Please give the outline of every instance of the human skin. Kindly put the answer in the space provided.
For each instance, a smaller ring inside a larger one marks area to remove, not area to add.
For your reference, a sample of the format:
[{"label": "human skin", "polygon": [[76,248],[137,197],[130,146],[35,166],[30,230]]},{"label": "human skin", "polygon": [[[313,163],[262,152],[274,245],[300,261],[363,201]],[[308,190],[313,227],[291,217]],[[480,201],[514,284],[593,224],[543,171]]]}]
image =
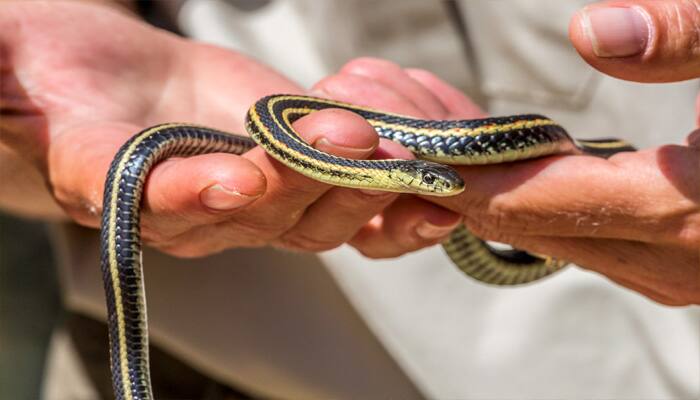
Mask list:
[{"label": "human skin", "polygon": [[[32,2],[0,2],[0,49],[2,53],[0,94],[0,167],[5,173],[0,205],[15,213],[46,219],[69,218],[88,227],[98,227],[105,173],[119,146],[139,130],[161,122],[185,121],[243,133],[245,111],[257,99],[270,93],[304,93],[302,89],[272,69],[234,52],[187,40],[149,26],[117,8],[82,2]],[[244,155],[216,154],[168,160],[154,168],[146,184],[142,228],[145,241],[167,253],[184,257],[202,256],[233,247],[273,246],[302,251],[328,250],[350,240],[369,220],[376,229],[363,233],[372,244],[381,243],[389,255],[397,255],[439,242],[459,221],[461,216],[413,196],[401,198],[391,193],[336,188],[311,180],[283,166],[258,147]],[[339,110],[329,110],[306,117],[295,124],[305,139],[323,151],[350,158],[385,157],[412,157],[406,150],[390,142],[380,143],[375,133],[358,116]]]},{"label": "human skin", "polygon": [[[464,222],[472,232],[485,239],[508,243],[522,249],[571,261],[664,304],[673,305],[700,304],[700,129],[689,134],[685,145],[669,145],[618,154],[606,160],[588,156],[561,155],[517,163],[457,168],[467,184],[467,190],[458,197],[427,199],[464,215]],[[616,1],[594,4],[579,12],[571,21],[570,38],[584,59],[602,72],[628,80],[643,82],[668,82],[700,77],[700,1]],[[405,69],[384,60],[359,59],[349,63],[336,74],[325,79],[315,86],[318,94],[344,101],[359,103],[393,112],[432,118],[473,118],[480,115],[465,96],[427,71]],[[628,23],[642,30],[643,40],[619,29],[620,24],[613,21],[624,7],[633,7],[647,13],[640,24]],[[591,39],[591,29],[599,36],[595,45]],[[610,8],[614,11],[598,13],[594,10]],[[606,31],[611,25],[619,30]]]},{"label": "human skin", "polygon": [[[220,154],[168,161],[154,170],[146,191],[143,228],[150,245],[179,256],[200,256],[229,247],[271,245],[310,251],[326,249],[347,241],[368,257],[393,257],[436,242],[458,222],[461,214],[469,228],[484,239],[506,242],[527,250],[567,259],[667,305],[700,304],[700,134],[690,134],[687,146],[666,146],[618,155],[606,160],[583,156],[557,156],[514,164],[458,168],[469,188],[459,197],[443,199],[369,194],[353,190],[328,187],[302,177],[276,163],[258,149],[243,157]],[[4,114],[0,125],[7,163],[30,178],[14,180],[14,189],[0,196],[6,208],[23,211],[30,193],[44,196],[44,207],[30,207],[46,216],[68,215],[84,225],[97,227],[104,173],[118,146],[137,130],[157,122],[184,120],[241,132],[243,111],[256,99],[273,91],[298,93],[302,90],[267,68],[234,53],[165,35],[127,17],[119,17],[125,37],[115,48],[113,30],[100,35],[117,18],[113,12],[101,14],[110,20],[91,25],[82,18],[78,28],[34,7],[15,5],[14,13],[25,12],[20,38],[9,24],[17,22],[18,14],[0,12],[0,50],[15,49],[8,65],[2,64],[3,82],[18,83],[2,92],[0,107]],[[484,115],[468,98],[425,70],[405,70],[383,60],[359,59],[315,85],[316,94],[425,118],[473,118]],[[655,27],[638,55],[613,56],[614,50],[600,41],[597,55],[581,23],[584,13],[573,18],[570,38],[583,58],[601,71],[627,79],[669,81],[692,77],[700,50],[677,43],[694,43],[687,30],[673,27],[674,22],[700,21],[692,8],[676,14],[655,4],[696,4],[691,2],[614,2],[615,8],[630,5],[644,7]],[[318,148],[351,157],[365,157],[374,152],[378,142],[370,126],[352,114],[333,111],[318,113],[299,122],[298,129]],[[202,190],[216,182],[244,194],[231,211],[216,211],[206,205]],[[409,157],[405,150],[384,142],[378,151],[384,155]],[[75,18],[81,7],[66,4],[61,18]],[[330,146],[319,140],[319,133],[345,146]],[[625,52],[635,51],[633,43],[621,41]],[[153,37],[155,53],[142,50]],[[431,240],[420,236],[420,231],[437,233]],[[84,41],[86,28],[98,42]],[[123,45],[130,40],[139,42],[136,49]],[[49,191],[42,189],[41,180],[49,182]],[[427,220],[433,228],[420,229]],[[328,219],[338,222],[329,229]],[[51,29],[51,41],[43,34]],[[45,11],[56,5],[42,4]],[[251,75],[258,86],[250,87]]]}]

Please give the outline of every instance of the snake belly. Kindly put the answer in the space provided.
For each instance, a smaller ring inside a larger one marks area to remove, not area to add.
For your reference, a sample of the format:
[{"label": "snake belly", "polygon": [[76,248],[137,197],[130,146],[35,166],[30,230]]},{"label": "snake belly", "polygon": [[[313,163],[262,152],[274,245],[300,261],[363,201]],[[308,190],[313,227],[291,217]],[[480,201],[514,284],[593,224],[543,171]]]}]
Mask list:
[{"label": "snake belly", "polygon": [[[122,146],[110,166],[105,184],[101,234],[101,263],[107,305],[112,379],[115,398],[119,400],[137,400],[152,399],[148,352],[148,333],[145,292],[141,257],[140,208],[146,179],[151,169],[159,162],[170,157],[183,157],[217,152],[241,154],[257,145],[290,168],[312,178],[332,185],[442,196],[454,195],[465,189],[457,172],[441,164],[486,164],[513,161],[566,152],[583,152],[605,157],[621,151],[634,150],[627,143],[614,139],[573,141],[563,128],[544,116],[526,115],[458,121],[433,121],[417,119],[335,101],[296,95],[275,95],[262,98],[251,107],[246,118],[247,137],[191,124],[171,123],[154,126],[137,134]],[[292,128],[292,122],[303,116],[326,108],[341,108],[355,113],[366,119],[381,137],[397,141],[415,153],[421,160],[350,160],[323,153],[305,143]],[[536,256],[516,250],[500,250],[470,234],[466,228],[460,226],[442,246],[458,268],[474,278],[487,283],[502,285],[520,284],[539,279],[562,268],[566,263],[552,258]]]}]

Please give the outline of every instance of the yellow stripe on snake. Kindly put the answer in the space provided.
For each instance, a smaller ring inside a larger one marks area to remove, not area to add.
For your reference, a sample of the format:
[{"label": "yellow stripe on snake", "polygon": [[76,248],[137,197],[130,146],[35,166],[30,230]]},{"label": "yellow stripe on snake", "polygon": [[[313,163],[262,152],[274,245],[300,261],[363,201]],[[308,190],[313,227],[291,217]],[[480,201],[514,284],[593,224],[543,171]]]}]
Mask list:
[{"label": "yellow stripe on snake", "polygon": [[[153,166],[166,158],[218,152],[241,154],[258,144],[273,157],[299,173],[332,185],[439,196],[453,196],[465,190],[464,182],[454,169],[442,164],[490,164],[521,160],[558,153],[584,153],[606,157],[617,152],[634,150],[629,144],[615,139],[573,140],[564,129],[546,117],[538,115],[522,115],[471,120],[423,120],[374,110],[341,102],[296,95],[275,95],[259,99],[247,113],[246,128],[250,137],[236,135],[200,126],[178,123],[163,124],[149,128],[137,134],[122,146],[112,163],[105,184],[101,239],[101,260],[107,304],[112,377],[115,397],[120,400],[152,399],[148,354],[148,334],[145,295],[141,260],[140,207],[146,177]],[[341,108],[355,113],[366,119],[380,136],[400,143],[416,154],[419,160],[356,160],[341,158],[318,151],[302,140],[292,127],[292,122],[305,115],[328,108]],[[567,263],[552,258],[536,256],[517,250],[498,250],[459,227],[442,246],[458,268],[473,278],[493,285],[514,285],[535,281],[560,269]]]}]

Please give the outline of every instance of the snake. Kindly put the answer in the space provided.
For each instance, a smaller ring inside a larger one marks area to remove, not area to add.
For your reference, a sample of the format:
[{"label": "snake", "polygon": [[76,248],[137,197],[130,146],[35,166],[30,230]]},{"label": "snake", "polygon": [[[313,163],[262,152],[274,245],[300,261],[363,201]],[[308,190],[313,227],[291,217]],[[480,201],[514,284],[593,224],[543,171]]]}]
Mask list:
[{"label": "snake", "polygon": [[[170,157],[184,157],[210,153],[242,154],[259,145],[271,156],[293,170],[313,179],[337,186],[437,196],[453,196],[465,191],[465,183],[456,170],[446,164],[471,165],[503,163],[556,154],[588,154],[604,157],[623,151],[633,151],[631,144],[615,138],[584,140],[574,140],[564,128],[543,115],[529,114],[466,120],[424,120],[337,101],[300,95],[269,95],[255,102],[246,113],[245,125],[248,137],[188,123],[164,123],[146,129],[133,136],[119,149],[109,168],[105,182],[100,241],[103,278],[108,318],[110,365],[115,398],[119,400],[151,400],[153,396],[150,374],[146,300],[141,252],[140,211],[144,188],[149,172],[158,163]],[[392,159],[367,160],[342,158],[322,152],[305,142],[291,125],[300,117],[328,108],[343,109],[361,116],[372,126],[380,137],[400,143],[417,155],[414,160]],[[471,234],[465,226],[459,226],[442,245],[447,255],[460,270],[482,282],[494,285],[518,285],[538,280],[563,268],[567,263],[556,258],[498,247]]]}]

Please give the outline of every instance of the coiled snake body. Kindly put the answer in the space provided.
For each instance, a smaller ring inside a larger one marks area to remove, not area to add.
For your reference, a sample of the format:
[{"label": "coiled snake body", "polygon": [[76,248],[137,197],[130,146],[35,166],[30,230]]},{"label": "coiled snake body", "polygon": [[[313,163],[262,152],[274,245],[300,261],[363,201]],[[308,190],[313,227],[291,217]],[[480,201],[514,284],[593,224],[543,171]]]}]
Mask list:
[{"label": "coiled snake body", "polygon": [[[152,166],[167,158],[219,152],[240,154],[258,145],[287,166],[307,176],[333,185],[442,196],[455,195],[464,190],[464,182],[454,170],[437,162],[452,164],[488,164],[520,160],[558,153],[582,152],[606,157],[617,152],[633,150],[627,143],[614,139],[574,141],[560,125],[547,118],[536,114],[458,121],[429,121],[382,112],[341,102],[296,95],[267,96],[255,103],[248,112],[246,125],[250,138],[190,124],[172,123],[155,126],[138,133],[122,146],[111,165],[105,185],[101,238],[101,260],[107,304],[112,378],[115,397],[120,400],[152,399],[148,355],[148,335],[145,296],[141,259],[140,206],[145,181]],[[291,124],[300,117],[325,108],[339,108],[355,112],[367,120],[381,137],[397,141],[415,153],[419,160],[350,160],[323,153],[306,144],[294,131]],[[562,268],[567,263],[547,257],[534,256],[517,250],[496,250],[461,227],[457,229],[443,245],[448,255],[462,271],[480,281],[498,285],[520,284],[539,279]]]}]

